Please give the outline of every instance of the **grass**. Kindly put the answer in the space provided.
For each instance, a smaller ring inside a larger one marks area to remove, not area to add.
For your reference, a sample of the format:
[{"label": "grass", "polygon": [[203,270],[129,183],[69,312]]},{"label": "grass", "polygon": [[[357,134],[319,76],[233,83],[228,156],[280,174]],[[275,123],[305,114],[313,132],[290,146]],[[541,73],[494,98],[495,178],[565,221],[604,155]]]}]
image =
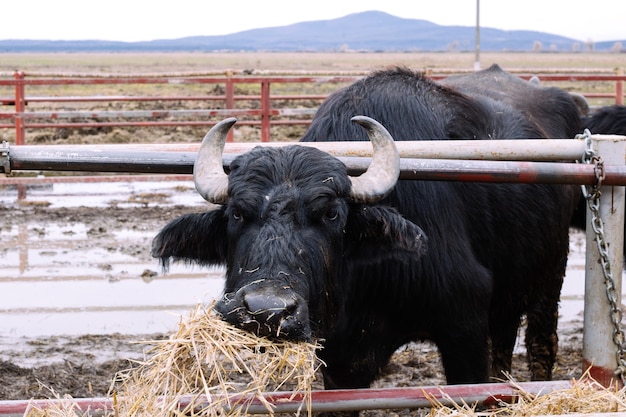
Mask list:
[{"label": "grass", "polygon": [[[61,74],[72,73],[136,74],[185,72],[203,74],[212,73],[222,74],[229,70],[286,71],[322,71],[333,73],[344,71],[369,71],[393,64],[405,65],[417,69],[472,69],[474,64],[474,53],[447,53],[425,52],[395,53],[196,53],[0,53],[0,73],[11,75],[16,69],[29,73],[42,72]],[[482,52],[481,57],[482,68],[498,62],[502,67],[528,70],[543,69],[596,69],[611,70],[625,66],[623,54],[612,53],[506,53]]]}]

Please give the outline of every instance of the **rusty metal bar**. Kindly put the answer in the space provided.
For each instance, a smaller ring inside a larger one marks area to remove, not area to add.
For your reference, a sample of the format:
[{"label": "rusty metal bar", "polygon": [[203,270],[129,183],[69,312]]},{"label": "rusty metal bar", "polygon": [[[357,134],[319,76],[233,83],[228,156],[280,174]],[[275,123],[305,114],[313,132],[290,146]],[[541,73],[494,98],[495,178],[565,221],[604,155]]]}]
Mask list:
[{"label": "rusty metal bar", "polygon": [[[179,174],[191,174],[196,155],[196,152],[176,152],[129,150],[105,150],[73,147],[66,149],[39,147],[14,146],[9,148],[8,156],[10,170],[88,171],[101,172],[125,172]],[[595,176],[593,165],[551,162],[499,161],[427,159],[402,158],[400,178],[426,180],[523,183],[594,184]],[[371,158],[339,156],[351,174],[357,175],[365,171],[370,164]],[[605,185],[626,185],[626,167],[607,165]],[[224,154],[223,161],[226,170],[229,166],[236,154]]]},{"label": "rusty metal bar", "polygon": [[14,74],[15,82],[15,113],[14,120],[16,135],[16,145],[23,145],[25,142],[25,128],[24,121],[20,114],[24,113],[26,104],[24,99],[25,95],[24,78],[25,77],[23,72],[16,71]]},{"label": "rusty metal bar", "polygon": [[[208,117],[213,116],[232,117],[249,115],[250,116],[256,116],[261,115],[261,111],[253,109],[198,109],[194,110],[139,110],[117,111],[53,111],[31,112],[23,112],[18,115],[23,119],[62,119],[85,118],[153,118],[155,119],[169,117]],[[6,118],[7,114],[0,114],[0,118]]]},{"label": "rusty metal bar", "polygon": [[[126,101],[226,101],[228,95],[204,95],[200,96],[196,95],[166,96],[102,96],[25,96],[26,102],[78,102],[82,103],[87,102],[103,102]],[[322,100],[326,98],[326,95],[314,94],[304,94],[300,95],[273,95],[270,100]],[[261,95],[233,95],[232,101],[253,100],[261,100]],[[0,97],[0,102],[4,105],[14,105],[15,97]],[[612,98],[612,95],[607,96]]]},{"label": "rusty metal bar", "polygon": [[[235,109],[235,85],[232,79],[230,74],[228,74],[225,85],[225,109]],[[227,138],[227,142],[234,142],[234,130],[230,129],[228,133]]]},{"label": "rusty metal bar", "polygon": [[[127,84],[220,84],[226,83],[227,77],[152,77],[133,76],[129,77],[109,77],[105,78],[101,77],[87,78],[25,78],[24,85],[104,85]],[[262,82],[279,83],[344,83],[353,82],[361,78],[360,76],[344,76],[339,75],[335,76],[240,76],[228,77],[234,84],[261,84]],[[14,85],[15,81],[0,79],[0,85]]]},{"label": "rusty metal bar", "polygon": [[[617,80],[616,79],[615,96],[616,99],[614,104],[623,105],[624,101],[624,94],[623,87],[624,79],[622,78]],[[624,75],[624,71],[623,68],[619,68],[615,71],[617,75],[622,76]]]},{"label": "rusty metal bar", "polygon": [[96,175],[66,176],[52,176],[22,177],[0,177],[0,186],[15,185],[35,185],[46,184],[69,183],[87,183],[110,182],[136,182],[159,181],[193,181],[193,175],[189,174],[130,174],[126,175],[108,175],[104,176]]},{"label": "rusty metal bar", "polygon": [[[371,410],[376,409],[404,409],[429,408],[436,402],[446,406],[457,404],[497,405],[503,402],[512,403],[522,395],[530,395],[535,396],[546,395],[559,390],[571,389],[572,381],[547,381],[543,382],[502,383],[463,385],[411,387],[407,388],[368,389],[311,391],[311,412]],[[85,398],[83,399],[70,399],[0,401],[0,416],[12,417],[23,416],[29,407],[36,407],[44,409],[65,404],[74,404],[77,411],[84,412],[89,411],[92,416],[101,415],[114,411],[113,398]],[[288,392],[264,393],[264,402],[272,404],[273,413],[290,413],[297,412],[303,408],[304,395]],[[235,404],[244,397],[251,405],[246,411],[250,414],[268,414],[267,406],[253,395],[249,396],[233,395],[229,403]],[[178,400],[181,409],[193,404],[203,407],[208,405],[205,397],[195,397],[187,396]],[[117,398],[118,403],[124,398]]]},{"label": "rusty metal bar", "polygon": [[270,86],[270,82],[262,82],[261,87],[261,107],[262,111],[261,118],[261,142],[270,142],[270,123],[271,113]]},{"label": "rusty metal bar", "polygon": [[[315,113],[314,109],[301,108],[283,109],[273,109],[269,108],[263,109],[207,109],[185,110],[139,110],[117,111],[55,111],[12,113],[0,113],[0,119],[6,119],[14,117],[17,115],[24,119],[62,119],[85,118],[150,118],[181,117],[203,117],[220,116],[225,117],[248,116],[260,116],[265,117],[266,115],[285,116],[291,116],[304,115],[311,116]],[[30,124],[26,127],[32,127],[36,124]],[[49,123],[50,126],[56,126],[55,124]]]},{"label": "rusty metal bar", "polygon": [[625,80],[626,76],[617,74],[583,74],[575,73],[565,74],[539,74],[520,75],[520,78],[528,79],[534,76],[538,76],[542,81],[604,81],[608,82],[621,80]]},{"label": "rusty metal bar", "polygon": [[[409,159],[402,159],[400,179],[409,179],[495,183],[557,184],[592,184],[596,181],[593,167],[582,164],[541,162],[500,161],[480,161],[470,160],[464,161],[431,159],[427,160]],[[626,185],[626,166],[607,166],[605,168],[606,178],[603,184],[610,185]],[[360,165],[352,165],[344,161],[353,175],[363,172],[369,164],[369,159]]]},{"label": "rusty metal bar", "polygon": [[[173,121],[140,121],[118,122],[69,122],[47,123],[34,123],[28,124],[27,128],[79,128],[90,127],[94,128],[103,127],[166,127],[177,126],[200,127],[209,127],[215,125],[216,121],[205,120],[203,121],[192,121],[188,120],[180,121],[181,120]],[[246,125],[260,125],[260,120],[243,120],[237,123],[239,126]],[[13,125],[8,126],[13,128]]]}]

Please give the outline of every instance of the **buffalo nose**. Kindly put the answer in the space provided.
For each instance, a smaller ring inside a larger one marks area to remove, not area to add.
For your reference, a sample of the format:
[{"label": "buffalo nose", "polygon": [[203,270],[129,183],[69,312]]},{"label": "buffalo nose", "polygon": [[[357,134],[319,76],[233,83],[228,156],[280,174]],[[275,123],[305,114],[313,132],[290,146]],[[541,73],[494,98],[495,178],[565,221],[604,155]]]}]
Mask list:
[{"label": "buffalo nose", "polygon": [[251,285],[245,286],[234,292],[226,293],[216,305],[216,309],[226,321],[236,326],[259,336],[296,341],[311,341],[313,336],[310,323],[309,310],[306,300],[289,286],[277,285],[271,283],[267,285]]},{"label": "buffalo nose", "polygon": [[263,336],[269,336],[280,337],[281,330],[284,334],[287,329],[283,328],[294,316],[297,310],[297,302],[294,297],[284,296],[279,296],[270,294],[253,292],[249,293],[244,296],[244,307],[248,315],[248,323],[243,323],[244,327],[248,330]]},{"label": "buffalo nose", "polygon": [[244,303],[249,313],[260,318],[267,319],[271,319],[277,314],[292,312],[296,307],[296,301],[294,297],[277,296],[263,293],[249,293],[244,296]]}]

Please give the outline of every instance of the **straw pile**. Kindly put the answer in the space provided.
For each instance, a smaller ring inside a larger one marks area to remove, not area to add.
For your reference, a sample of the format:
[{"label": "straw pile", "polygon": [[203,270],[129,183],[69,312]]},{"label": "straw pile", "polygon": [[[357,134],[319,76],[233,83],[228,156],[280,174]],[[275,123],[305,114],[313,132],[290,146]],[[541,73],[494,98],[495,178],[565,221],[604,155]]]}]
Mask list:
[{"label": "straw pile", "polygon": [[36,405],[31,402],[23,415],[26,417],[78,417],[82,415],[75,399],[67,395],[62,397],[49,387],[44,387],[50,392],[52,399],[53,397],[56,401],[50,404],[51,406],[44,408]]},{"label": "straw pile", "polygon": [[[304,397],[302,409],[310,410],[310,393],[315,374],[321,363],[316,357],[315,352],[320,346],[309,343],[297,343],[277,341],[261,338],[227,324],[215,314],[212,305],[208,307],[198,306],[189,317],[181,319],[178,332],[165,341],[150,341],[156,344],[151,350],[149,359],[130,371],[120,375],[122,390],[114,394],[116,415],[125,417],[194,415],[211,416],[235,416],[244,415],[253,397],[266,405],[268,413],[272,414],[271,404],[267,403],[261,393],[276,391],[291,391]],[[230,398],[231,394],[238,394],[237,400]],[[181,398],[186,405],[180,406]]]},{"label": "straw pile", "polygon": [[[199,306],[187,317],[181,319],[178,331],[167,340],[145,342],[154,345],[147,360],[119,375],[115,386],[120,388],[113,395],[114,409],[111,415],[115,417],[172,416],[244,416],[254,398],[266,407],[268,414],[273,415],[272,407],[261,394],[265,392],[290,391],[303,398],[300,410],[311,414],[311,389],[317,370],[323,364],[316,358],[315,351],[321,347],[316,344],[279,342],[253,336],[226,323],[215,314],[212,306]],[[475,405],[448,401],[454,406],[446,406],[432,398],[430,411],[423,410],[418,414],[433,417],[505,416],[524,417],[543,415],[555,415],[626,412],[626,389],[604,388],[586,373],[578,380],[573,381],[571,388],[536,395],[526,392],[519,386],[519,398],[514,404],[502,403],[495,407],[477,410]],[[25,417],[68,417],[89,416],[89,412],[82,414],[71,398],[53,394],[60,401],[44,410],[32,405],[26,413]],[[510,377],[509,383],[517,385]]]},{"label": "straw pile", "polygon": [[515,403],[502,403],[497,407],[486,410],[477,411],[476,406],[467,404],[457,404],[453,402],[453,406],[446,406],[435,400],[431,401],[432,407],[429,417],[447,417],[451,416],[466,417],[486,416],[509,417],[524,417],[553,415],[592,414],[626,412],[626,388],[619,389],[603,387],[586,373],[579,379],[572,381],[572,387],[538,395],[527,393],[516,382],[509,379],[509,383],[519,388],[519,397]]}]

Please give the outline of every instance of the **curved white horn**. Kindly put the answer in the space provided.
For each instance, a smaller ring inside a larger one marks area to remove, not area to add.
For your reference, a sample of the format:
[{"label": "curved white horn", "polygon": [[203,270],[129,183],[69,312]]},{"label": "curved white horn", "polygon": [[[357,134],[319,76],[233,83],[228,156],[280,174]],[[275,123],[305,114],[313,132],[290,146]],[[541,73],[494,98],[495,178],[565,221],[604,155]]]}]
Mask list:
[{"label": "curved white horn", "polygon": [[218,123],[205,135],[195,160],[193,172],[195,186],[200,195],[206,200],[215,204],[225,204],[228,200],[228,177],[223,168],[222,155],[228,133],[230,129],[236,122],[237,118],[228,118]]},{"label": "curved white horn", "polygon": [[385,127],[375,120],[365,116],[355,116],[350,120],[363,126],[366,130],[373,147],[373,159],[365,173],[355,177],[351,176],[350,179],[352,184],[351,197],[353,201],[358,202],[372,203],[380,200],[386,196],[395,186],[400,172],[400,166],[399,154],[392,137]]}]

